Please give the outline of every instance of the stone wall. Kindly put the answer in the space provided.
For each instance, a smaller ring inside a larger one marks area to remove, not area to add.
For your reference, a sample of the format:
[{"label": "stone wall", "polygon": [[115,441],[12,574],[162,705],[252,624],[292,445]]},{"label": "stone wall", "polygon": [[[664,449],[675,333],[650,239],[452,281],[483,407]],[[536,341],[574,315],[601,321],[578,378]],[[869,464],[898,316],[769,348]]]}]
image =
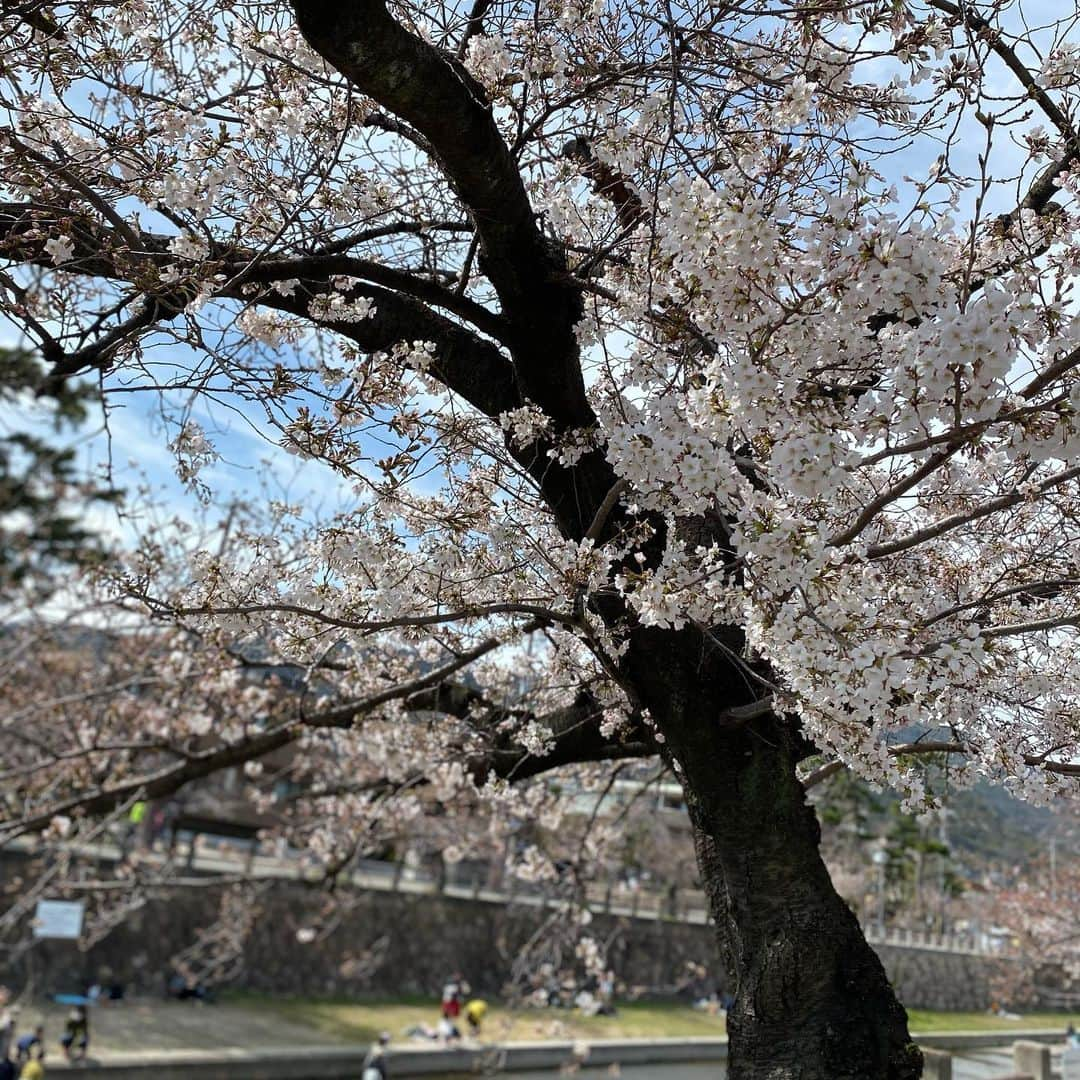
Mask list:
[{"label": "stone wall", "polygon": [[[477,993],[498,994],[511,975],[515,960],[527,949],[560,963],[573,964],[573,941],[559,912],[535,907],[393,892],[351,892],[336,911],[320,890],[281,881],[254,900],[260,909],[245,949],[245,966],[233,986],[271,993],[315,995],[437,995],[449,972],[461,971]],[[169,958],[193,941],[198,930],[215,922],[219,899],[217,888],[184,889],[169,898],[149,901],[85,954],[67,942],[45,942],[7,971],[0,969],[0,981],[23,983],[32,961],[35,982],[46,992],[69,990],[98,976],[104,966],[140,992],[163,993]],[[719,970],[711,927],[672,921],[597,915],[586,932],[608,946],[609,962],[623,983],[661,996],[674,993],[690,962],[705,965],[712,974]],[[925,949],[881,946],[878,952],[903,1002],[912,1007],[963,1010],[985,1010],[992,997],[991,985],[996,962],[983,957]],[[313,931],[316,940],[303,942]]]},{"label": "stone wall", "polygon": [[891,982],[903,1003],[909,1007],[941,1010],[982,1011],[988,1008],[994,997],[992,987],[994,974],[1003,961],[976,955],[890,945],[876,945],[876,949]]}]

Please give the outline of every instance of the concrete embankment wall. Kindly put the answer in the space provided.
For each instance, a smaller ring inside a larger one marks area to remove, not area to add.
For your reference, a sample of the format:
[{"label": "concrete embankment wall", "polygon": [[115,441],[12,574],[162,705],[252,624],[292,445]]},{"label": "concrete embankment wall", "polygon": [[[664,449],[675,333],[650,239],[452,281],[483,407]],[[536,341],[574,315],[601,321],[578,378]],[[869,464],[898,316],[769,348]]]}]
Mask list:
[{"label": "concrete embankment wall", "polygon": [[[546,918],[553,926],[542,938],[555,939],[561,919],[550,909],[448,897],[379,891],[349,891],[345,909],[331,912],[324,892],[295,883],[279,882],[256,900],[261,910],[245,947],[246,967],[236,986],[269,993],[315,995],[437,995],[448,973],[461,970],[476,992],[496,995],[509,979],[512,965]],[[217,918],[217,888],[180,890],[170,898],[151,900],[85,954],[64,942],[44,942],[33,951],[35,983],[44,990],[62,990],[99,977],[103,965],[140,992],[157,993],[163,989],[168,960]],[[691,960],[719,975],[713,931],[709,926],[663,919],[597,915],[587,931],[598,940],[610,942],[608,960],[624,984],[654,992],[677,985]],[[883,945],[877,950],[902,1000],[911,1007],[979,1011],[989,1005],[995,960],[977,955]],[[18,883],[17,860],[0,856],[0,885],[11,896]],[[328,919],[341,921],[333,932],[306,944],[298,938],[298,931],[325,926]],[[0,971],[0,981],[21,983],[26,970]],[[562,963],[573,964],[572,943],[564,949]]]},{"label": "concrete embankment wall", "polygon": [[[388,1054],[388,1068],[394,1079],[407,1077],[513,1073],[534,1070],[555,1071],[573,1064],[586,1064],[591,1067],[654,1065],[659,1069],[678,1063],[716,1064],[718,1076],[727,1057],[726,1039],[641,1039],[620,1041],[598,1040],[585,1047],[569,1042],[520,1042],[501,1046],[438,1048],[417,1047],[392,1048]],[[299,1052],[260,1052],[147,1054],[125,1061],[118,1059],[100,1063],[93,1071],[94,1080],[235,1080],[240,1075],[246,1080],[355,1080],[361,1074],[365,1048],[327,1049],[314,1048]]]},{"label": "concrete embankment wall", "polygon": [[[445,1048],[425,1047],[392,1048],[387,1056],[392,1077],[464,1075],[556,1070],[579,1064],[590,1068],[655,1066],[658,1073],[666,1066],[689,1063],[715,1066],[715,1075],[722,1075],[727,1056],[726,1039],[636,1039],[628,1040],[597,1040],[587,1044],[564,1042],[519,1042],[498,1046]],[[364,1048],[305,1048],[304,1052],[275,1050],[263,1052],[235,1051],[129,1054],[101,1062],[93,1069],[94,1080],[235,1080],[238,1075],[247,1080],[354,1080],[361,1072]],[[1002,1044],[1003,1035],[982,1032],[915,1036],[927,1057],[926,1077],[952,1077],[952,1053],[967,1053]],[[1060,1042],[1061,1032],[1016,1032],[1012,1037],[1026,1040],[1023,1045]]]}]

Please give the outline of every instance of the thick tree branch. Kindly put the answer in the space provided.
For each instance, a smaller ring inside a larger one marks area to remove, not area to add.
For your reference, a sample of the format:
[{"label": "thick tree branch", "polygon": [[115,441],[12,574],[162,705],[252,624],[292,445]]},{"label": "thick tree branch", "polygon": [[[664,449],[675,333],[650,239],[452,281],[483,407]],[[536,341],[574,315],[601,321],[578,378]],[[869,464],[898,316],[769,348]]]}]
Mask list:
[{"label": "thick tree branch", "polygon": [[[946,533],[1022,503],[1031,495],[1017,491],[987,501],[974,509],[946,517],[927,527],[901,537],[869,547],[865,554],[866,560],[877,560],[915,547]],[[1040,494],[1080,477],[1080,466],[1060,471],[1034,485],[1035,493]]]},{"label": "thick tree branch", "polygon": [[[170,795],[188,783],[231,767],[255,760],[298,739],[306,729],[352,727],[359,718],[392,701],[405,699],[420,690],[436,685],[503,644],[502,638],[488,638],[470,650],[425,674],[367,696],[276,724],[240,740],[190,755],[182,764],[170,766],[58,802],[46,810],[38,811],[0,827],[0,847],[24,832],[46,828],[56,815],[101,815],[132,798],[155,799]],[[543,625],[543,621],[533,621],[521,627],[521,633],[528,633]]]},{"label": "thick tree branch", "polygon": [[483,20],[493,0],[473,0],[473,2],[465,28],[455,54],[459,60],[464,58],[467,52],[469,43],[473,37],[483,33]]},{"label": "thick tree branch", "polygon": [[[891,744],[887,746],[888,755],[896,757],[938,753],[951,754],[967,754],[967,748],[963,743],[953,740],[923,740],[907,743]],[[845,767],[845,763],[837,759],[817,767],[803,778],[802,785],[805,791],[818,785]]]},{"label": "thick tree branch", "polygon": [[615,210],[622,234],[628,234],[645,220],[646,212],[641,200],[626,177],[595,156],[590,139],[580,135],[565,144],[562,151],[562,156],[576,162],[583,174],[592,181],[594,194],[609,201]]},{"label": "thick tree branch", "polygon": [[554,262],[536,225],[520,172],[497,128],[484,91],[458,60],[408,32],[390,16],[382,0],[351,0],[342,4],[321,0],[294,0],[293,6],[300,29],[313,48],[362,92],[418,130],[431,145],[441,167],[476,224],[487,272],[509,314],[533,305],[529,293],[538,286],[548,294],[554,292],[547,278]]},{"label": "thick tree branch", "polygon": [[[88,817],[104,815],[133,799],[157,800],[171,795],[189,783],[259,758],[298,740],[306,730],[351,728],[363,717],[391,701],[403,701],[410,711],[431,711],[460,716],[467,715],[477,692],[450,681],[450,677],[501,645],[502,639],[490,638],[436,669],[368,696],[274,725],[241,740],[188,755],[184,761],[65,799],[0,826],[0,847],[26,832],[45,829],[57,815]],[[467,768],[479,784],[491,775],[516,782],[571,764],[651,756],[658,750],[642,728],[632,738],[622,742],[603,736],[598,725],[602,714],[593,697],[583,692],[573,704],[534,719],[551,732],[552,743],[547,754],[532,754],[509,736],[467,759]],[[522,634],[537,629],[544,620],[535,620],[519,628]]]},{"label": "thick tree branch", "polygon": [[[348,299],[366,298],[374,304],[373,314],[361,320],[340,321],[311,319],[314,323],[353,341],[367,352],[386,350],[399,342],[430,341],[436,345],[436,356],[428,372],[485,415],[494,417],[523,404],[510,363],[498,348],[465,328],[436,313],[419,301],[391,290],[373,286],[357,285],[346,293]],[[311,280],[301,282],[292,296],[287,297],[270,290],[257,300],[260,305],[309,319],[312,299],[331,290],[325,281]]]},{"label": "thick tree branch", "polygon": [[[407,699],[424,690],[439,685],[449,677],[506,643],[502,638],[490,637],[456,657],[451,661],[415,678],[354,702],[349,702],[318,712],[303,719],[304,725],[314,728],[340,727],[345,728],[351,727],[357,718],[388,702]],[[536,619],[522,626],[519,631],[521,635],[527,635],[547,624],[546,619]]]},{"label": "thick tree branch", "polygon": [[1072,588],[1080,588],[1080,578],[1069,577],[1029,582],[985,594],[970,601],[953,605],[936,613],[933,617],[923,621],[923,626],[927,627],[967,611],[990,607],[994,604],[1007,599],[1018,600],[1022,605],[1041,599],[1052,599],[1058,597],[1066,590]]},{"label": "thick tree branch", "polygon": [[174,765],[118,783],[57,801],[47,808],[6,823],[0,829],[0,847],[26,832],[45,829],[56,816],[96,816],[108,813],[129,799],[138,798],[149,800],[165,797],[174,793],[190,782],[261,757],[294,741],[300,733],[301,727],[296,721],[289,721],[269,728],[241,741],[220,746],[198,754],[178,765]]},{"label": "thick tree branch", "polygon": [[[355,0],[341,5],[319,0],[292,0],[299,27],[311,45],[354,86],[421,133],[430,144],[438,164],[475,223],[480,249],[480,267],[495,287],[510,329],[509,342],[521,399],[539,406],[552,422],[553,434],[594,430],[598,423],[586,396],[575,329],[583,310],[580,285],[567,274],[564,253],[546,242],[539,229],[516,161],[499,132],[483,89],[456,58],[409,33],[390,16],[382,0]],[[538,481],[565,534],[580,540],[616,478],[601,453],[588,454],[571,469],[558,469],[550,460],[551,443],[538,443],[535,453],[518,456]]]},{"label": "thick tree branch", "polygon": [[1023,62],[1012,47],[1007,44],[1001,31],[992,25],[975,11],[972,4],[957,5],[950,0],[928,0],[931,6],[948,15],[958,23],[964,26],[974,35],[985,41],[1021,84],[1030,98],[1034,100],[1047,118],[1067,141],[1075,144],[1077,135],[1067,116],[1039,84],[1033,75],[1029,65]]},{"label": "thick tree branch", "polygon": [[325,625],[371,633],[404,627],[424,627],[511,614],[530,614],[551,623],[574,624],[574,619],[537,604],[512,602],[481,605],[445,612],[434,612],[424,615],[406,615],[385,619],[356,619],[319,609],[289,603],[259,602],[199,607],[172,607],[166,603],[139,596],[139,600],[147,605],[156,613],[160,612],[170,618],[268,614],[281,613],[294,615]]},{"label": "thick tree branch", "polygon": [[263,259],[249,269],[240,272],[236,284],[253,283],[270,283],[293,278],[326,281],[335,276],[349,276],[405,294],[435,307],[440,307],[457,315],[478,329],[499,341],[505,341],[509,330],[505,320],[469,298],[459,295],[437,283],[373,261],[341,254],[337,255],[320,255],[286,259],[272,258]]},{"label": "thick tree branch", "polygon": [[440,712],[472,720],[493,731],[505,720],[512,718],[521,723],[532,722],[548,731],[552,742],[546,753],[531,753],[519,744],[513,731],[497,736],[493,747],[469,759],[469,770],[480,784],[491,774],[509,780],[522,780],[564,765],[653,756],[658,753],[658,747],[645,727],[636,720],[626,739],[607,737],[599,730],[603,711],[587,688],[581,690],[571,705],[538,716],[525,709],[515,710],[493,705],[480,690],[462,682],[442,682],[406,699],[406,707],[411,710]]},{"label": "thick tree branch", "polygon": [[[506,332],[501,320],[472,301],[455,295],[437,284],[373,262],[335,255],[293,260],[259,261],[257,252],[223,248],[210,254],[234,273],[234,279],[220,295],[224,299],[252,300],[244,285],[274,282],[300,276],[304,266],[319,270],[290,298],[270,289],[255,302],[311,320],[345,336],[367,351],[385,350],[403,341],[430,340],[439,350],[432,374],[486,415],[494,416],[523,404],[510,363],[495,345],[429,308],[423,300],[429,300],[465,318],[476,318],[493,337]],[[145,273],[145,262],[159,267],[176,260],[168,249],[169,237],[144,232],[138,237],[139,256],[117,256],[118,240],[102,225],[79,218],[65,209],[34,204],[0,203],[0,255],[14,262],[51,268],[52,260],[44,246],[47,235],[64,224],[76,248],[64,271],[113,280],[132,281]],[[147,293],[143,308],[95,343],[76,353],[46,357],[52,364],[45,390],[81,371],[107,369],[117,348],[140,332],[165,319],[177,318],[190,296],[176,289],[163,294]],[[361,321],[321,322],[310,314],[311,299],[332,291],[330,278],[343,274],[386,282],[389,288],[356,285],[349,295],[372,300],[375,313]]]},{"label": "thick tree branch", "polygon": [[535,722],[550,732],[550,744],[545,753],[534,753],[526,750],[511,737],[468,761],[468,768],[479,785],[492,775],[512,781],[520,781],[565,765],[655,756],[658,751],[656,744],[643,726],[637,723],[630,737],[620,741],[604,735],[599,728],[603,712],[589,691],[582,691],[570,705],[535,718]]}]

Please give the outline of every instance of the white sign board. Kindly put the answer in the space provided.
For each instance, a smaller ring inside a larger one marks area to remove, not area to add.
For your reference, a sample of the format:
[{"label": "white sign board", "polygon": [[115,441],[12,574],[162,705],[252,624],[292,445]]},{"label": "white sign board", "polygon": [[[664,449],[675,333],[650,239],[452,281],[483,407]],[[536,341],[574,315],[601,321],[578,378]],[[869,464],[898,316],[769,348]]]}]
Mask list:
[{"label": "white sign board", "polygon": [[40,900],[37,905],[33,927],[34,938],[79,939],[82,927],[84,906],[82,902]]},{"label": "white sign board", "polygon": [[1062,1076],[1063,1080],[1080,1080],[1080,1047],[1069,1047],[1064,1052],[1062,1060]]}]

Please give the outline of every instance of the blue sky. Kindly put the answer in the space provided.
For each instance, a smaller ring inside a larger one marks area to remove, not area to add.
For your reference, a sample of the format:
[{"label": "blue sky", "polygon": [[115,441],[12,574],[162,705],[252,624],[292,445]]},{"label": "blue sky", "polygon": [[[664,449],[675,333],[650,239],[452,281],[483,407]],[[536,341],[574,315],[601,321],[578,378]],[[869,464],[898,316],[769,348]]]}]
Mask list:
[{"label": "blue sky", "polygon": [[[237,402],[238,414],[203,398],[188,401],[173,395],[167,400],[174,409],[186,406],[216,444],[221,459],[205,470],[202,478],[214,492],[214,508],[223,509],[234,499],[255,495],[264,484],[283,501],[301,503],[312,515],[323,516],[358,505],[359,499],[349,482],[337,476],[326,466],[289,455],[276,445],[276,433],[268,429],[264,416]],[[89,472],[99,472],[109,461],[115,485],[131,490],[147,483],[155,501],[170,512],[189,519],[200,511],[198,500],[175,476],[175,460],[166,446],[177,433],[176,425],[166,421],[156,393],[122,393],[111,398],[107,429],[99,413],[78,434],[75,441],[81,461]],[[44,427],[44,415],[40,407],[27,401],[23,408],[0,418],[0,432]],[[962,131],[957,160],[972,170],[986,132],[973,119]],[[133,538],[132,526],[115,509],[95,508],[93,525],[128,542]],[[1059,0],[1039,0],[1022,6],[1029,20],[1035,24],[1061,14]],[[928,166],[935,156],[934,144],[928,142],[924,153],[903,155],[894,162],[899,171],[909,173]],[[988,84],[991,89],[1013,91],[1015,78],[996,62]],[[0,344],[15,345],[9,327],[0,327]],[[1000,192],[997,211],[1009,209],[1008,193]],[[165,357],[180,346],[167,345],[158,354]]]},{"label": "blue sky", "polygon": [[[214,403],[195,398],[189,413],[211,435],[221,459],[206,468],[201,476],[215,495],[206,517],[211,521],[225,512],[231,501],[257,495],[263,485],[274,498],[303,505],[312,515],[323,516],[355,506],[359,500],[348,482],[323,465],[288,454],[258,430],[258,417],[248,413],[249,424]],[[108,470],[116,487],[132,493],[144,485],[162,515],[176,515],[193,522],[205,513],[198,499],[176,476],[176,461],[167,444],[177,435],[177,426],[163,417],[160,397],[150,391],[123,394],[110,398],[107,420],[97,408],[78,432],[65,434],[62,441],[75,447],[80,466],[89,474],[101,476]],[[48,408],[39,403],[24,399],[20,407],[0,416],[0,433],[27,430],[50,431]],[[137,530],[123,507],[98,506],[91,509],[88,522],[107,535],[131,543]]]}]

